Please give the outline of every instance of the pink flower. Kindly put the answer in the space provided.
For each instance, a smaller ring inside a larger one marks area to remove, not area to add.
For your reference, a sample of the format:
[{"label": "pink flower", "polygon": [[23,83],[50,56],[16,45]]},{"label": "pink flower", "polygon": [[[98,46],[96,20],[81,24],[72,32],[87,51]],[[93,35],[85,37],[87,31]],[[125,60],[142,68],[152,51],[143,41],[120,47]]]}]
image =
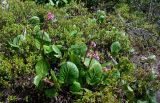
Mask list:
[{"label": "pink flower", "polygon": [[93,57],[97,60],[99,61],[100,59],[98,52],[94,52]]},{"label": "pink flower", "polygon": [[54,18],[54,14],[53,14],[50,12],[48,12],[47,19],[49,20],[53,20]]},{"label": "pink flower", "polygon": [[96,43],[92,41],[90,45],[91,45],[91,47],[95,48],[96,47]]}]

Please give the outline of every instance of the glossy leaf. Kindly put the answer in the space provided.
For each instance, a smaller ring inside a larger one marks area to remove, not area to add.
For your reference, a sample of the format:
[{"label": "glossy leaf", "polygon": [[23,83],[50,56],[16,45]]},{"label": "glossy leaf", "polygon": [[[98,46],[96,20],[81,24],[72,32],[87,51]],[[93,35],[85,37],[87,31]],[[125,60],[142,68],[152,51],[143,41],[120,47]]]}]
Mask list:
[{"label": "glossy leaf", "polygon": [[40,40],[34,39],[35,47],[38,49],[40,49],[41,45],[42,44],[38,41]]},{"label": "glossy leaf", "polygon": [[53,51],[57,54],[53,55],[58,58],[62,56],[61,52],[57,46],[56,45],[52,45],[52,47]]},{"label": "glossy leaf", "polygon": [[35,26],[33,31],[37,34],[40,30],[40,26],[38,25]]},{"label": "glossy leaf", "polygon": [[35,67],[36,69],[36,74],[39,75],[46,76],[48,73],[48,63],[43,59],[42,59],[38,61]]},{"label": "glossy leaf", "polygon": [[83,44],[78,44],[72,45],[70,49],[68,50],[71,52],[72,52],[76,55],[80,56],[84,56],[87,50],[87,48],[86,44],[82,43]]},{"label": "glossy leaf", "polygon": [[23,35],[19,35],[13,39],[13,42],[9,42],[9,44],[13,47],[19,48],[19,47],[22,41],[23,42],[25,40],[25,36]]},{"label": "glossy leaf", "polygon": [[47,33],[43,31],[39,31],[37,37],[38,35],[38,39],[48,42],[51,42],[51,40],[48,33]]},{"label": "glossy leaf", "polygon": [[78,82],[76,81],[75,80],[70,88],[71,91],[74,92],[79,92],[81,88],[81,84]]},{"label": "glossy leaf", "polygon": [[42,75],[36,75],[36,77],[34,79],[34,84],[38,87],[39,84],[42,78]]},{"label": "glossy leaf", "polygon": [[59,79],[60,83],[67,83],[72,84],[72,82],[76,80],[77,78],[78,80],[79,75],[79,71],[77,67],[74,63],[70,62],[65,62],[67,63],[64,63],[61,65]]},{"label": "glossy leaf", "polygon": [[117,40],[116,42],[112,43],[111,48],[111,53],[114,54],[118,54],[121,49],[121,45]]},{"label": "glossy leaf", "polygon": [[69,55],[70,59],[71,62],[75,63],[78,67],[82,65],[81,60],[81,58],[79,56],[78,58],[76,54],[75,56],[75,54],[71,52]]},{"label": "glossy leaf", "polygon": [[[87,67],[89,66],[89,63],[90,63],[90,65],[94,64],[94,63],[99,63],[96,59],[91,59],[91,58],[85,58],[84,64]],[[91,64],[90,61],[91,61]],[[92,60],[92,61],[91,61]]]},{"label": "glossy leaf", "polygon": [[102,75],[102,68],[100,64],[98,63],[94,63],[94,65],[93,63],[89,69],[87,76],[86,80],[87,78],[87,83],[91,85],[94,85],[99,83],[101,79]]},{"label": "glossy leaf", "polygon": [[117,70],[113,70],[112,73],[112,78],[116,78],[114,79],[120,78],[120,72]]},{"label": "glossy leaf", "polygon": [[48,54],[52,52],[53,52],[53,50],[51,46],[43,45],[44,53],[44,54]]},{"label": "glossy leaf", "polygon": [[34,16],[30,18],[29,21],[32,25],[36,25],[40,23],[40,21],[39,17],[35,16]]},{"label": "glossy leaf", "polygon": [[61,52],[57,46],[53,44],[53,45],[48,46],[46,45],[43,46],[44,52],[44,54],[48,54],[52,52],[56,53],[53,55],[58,58],[60,58],[62,56]]}]

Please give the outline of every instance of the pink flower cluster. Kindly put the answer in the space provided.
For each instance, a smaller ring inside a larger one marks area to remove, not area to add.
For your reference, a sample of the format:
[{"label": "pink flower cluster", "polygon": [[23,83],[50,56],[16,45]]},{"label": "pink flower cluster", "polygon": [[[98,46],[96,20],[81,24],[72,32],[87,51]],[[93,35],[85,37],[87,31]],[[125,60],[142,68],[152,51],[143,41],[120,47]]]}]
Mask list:
[{"label": "pink flower cluster", "polygon": [[47,19],[49,20],[53,20],[55,16],[53,16],[55,15],[50,12],[48,12]]},{"label": "pink flower cluster", "polygon": [[97,60],[99,61],[100,59],[98,52],[94,52],[93,57]]},{"label": "pink flower cluster", "polygon": [[[91,50],[88,50],[87,53],[87,57],[92,58],[93,58],[99,61],[100,59],[98,52],[99,51],[95,51],[95,49],[97,45],[96,43],[92,41],[90,44],[90,46]],[[92,49],[93,49],[93,50],[92,51]]]},{"label": "pink flower cluster", "polygon": [[100,59],[99,55],[97,51],[93,51],[91,49],[88,53],[87,51],[87,57],[92,58],[93,58],[99,61]]},{"label": "pink flower cluster", "polygon": [[96,47],[96,43],[92,41],[90,45],[93,49],[94,48]]}]

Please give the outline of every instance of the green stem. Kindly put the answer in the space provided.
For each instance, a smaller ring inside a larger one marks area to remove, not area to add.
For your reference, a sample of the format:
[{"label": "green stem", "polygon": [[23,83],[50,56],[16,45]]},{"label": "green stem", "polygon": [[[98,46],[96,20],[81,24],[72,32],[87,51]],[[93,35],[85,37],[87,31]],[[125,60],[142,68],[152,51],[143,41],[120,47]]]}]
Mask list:
[{"label": "green stem", "polygon": [[88,68],[90,67],[93,57],[91,57],[91,59],[89,63]]},{"label": "green stem", "polygon": [[44,31],[43,29],[42,36],[42,41],[40,47],[40,53],[43,46],[43,39],[44,35]]}]

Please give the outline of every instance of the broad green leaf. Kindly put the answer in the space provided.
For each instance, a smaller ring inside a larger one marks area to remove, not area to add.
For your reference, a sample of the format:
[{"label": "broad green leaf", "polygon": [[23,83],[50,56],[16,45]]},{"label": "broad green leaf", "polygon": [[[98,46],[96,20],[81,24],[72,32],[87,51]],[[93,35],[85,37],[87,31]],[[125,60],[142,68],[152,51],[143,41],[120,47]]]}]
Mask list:
[{"label": "broad green leaf", "polygon": [[87,80],[87,83],[91,85],[94,85],[99,83],[101,79],[102,75],[102,69],[101,64],[97,63],[94,63],[94,65],[93,63],[89,69],[86,80]]},{"label": "broad green leaf", "polygon": [[53,97],[58,96],[58,94],[56,88],[52,88],[50,89],[46,89],[45,91],[45,95],[48,97]]},{"label": "broad green leaf", "polygon": [[40,40],[34,39],[34,42],[37,49],[40,49],[41,45],[42,44],[38,41]]},{"label": "broad green leaf", "polygon": [[117,70],[113,70],[112,72],[112,76],[111,77],[116,79],[119,78],[120,78],[120,72]]},{"label": "broad green leaf", "polygon": [[60,58],[62,56],[61,52],[57,46],[56,45],[52,45],[52,47],[53,51],[57,54],[53,55],[58,58]]},{"label": "broad green leaf", "polygon": [[76,81],[75,80],[70,88],[71,91],[74,92],[79,92],[81,89],[81,84],[78,82]]},{"label": "broad green leaf", "polygon": [[40,82],[42,78],[42,75],[36,75],[36,77],[34,79],[34,84],[38,87]]},{"label": "broad green leaf", "polygon": [[30,18],[29,21],[32,25],[36,25],[40,23],[40,21],[39,17],[35,16],[34,16]]},{"label": "broad green leaf", "polygon": [[82,43],[83,44],[76,44],[71,46],[71,48],[69,48],[69,52],[73,52],[75,55],[82,56],[82,57],[85,56],[87,49],[87,48],[86,44]]},{"label": "broad green leaf", "polygon": [[49,36],[49,34],[44,31],[39,31],[38,36],[37,34],[38,38],[39,39],[47,42],[51,42],[51,40]]},{"label": "broad green leaf", "polygon": [[38,61],[35,67],[36,69],[36,74],[39,75],[46,76],[48,73],[48,67],[49,67],[47,62],[43,59],[42,59]]},{"label": "broad green leaf", "polygon": [[43,46],[44,52],[44,54],[48,54],[52,52],[56,53],[53,55],[58,58],[60,58],[62,56],[61,52],[57,46],[53,44],[53,45],[48,46],[46,45]]},{"label": "broad green leaf", "polygon": [[40,26],[38,25],[35,26],[33,31],[37,34],[40,30]]},{"label": "broad green leaf", "polygon": [[113,42],[111,46],[111,53],[114,54],[118,54],[121,49],[121,44],[117,41],[115,42]]},{"label": "broad green leaf", "polygon": [[25,40],[25,36],[23,35],[19,35],[13,39],[13,42],[9,42],[9,44],[13,47],[19,48],[20,44]]},{"label": "broad green leaf", "polygon": [[44,53],[44,54],[48,54],[52,52],[53,52],[53,50],[51,46],[43,45]]},{"label": "broad green leaf", "polygon": [[78,67],[82,65],[81,60],[81,58],[79,56],[78,58],[76,54],[75,56],[75,54],[71,52],[69,55],[70,59],[71,62],[75,63]]},{"label": "broad green leaf", "polygon": [[70,62],[65,62],[67,63],[64,63],[61,65],[59,79],[60,83],[63,83],[72,84],[72,82],[76,80],[77,78],[78,80],[79,75],[79,71],[77,67],[74,63]]},{"label": "broad green leaf", "polygon": [[19,45],[15,44],[14,44],[11,42],[9,42],[9,45],[12,47],[19,48]]},{"label": "broad green leaf", "polygon": [[[90,63],[90,66],[95,63],[100,63],[96,59],[91,59],[91,58],[85,58],[84,64],[87,67],[89,66],[89,63]],[[91,61],[91,60],[93,60]],[[91,63],[90,62],[91,62]]]}]

